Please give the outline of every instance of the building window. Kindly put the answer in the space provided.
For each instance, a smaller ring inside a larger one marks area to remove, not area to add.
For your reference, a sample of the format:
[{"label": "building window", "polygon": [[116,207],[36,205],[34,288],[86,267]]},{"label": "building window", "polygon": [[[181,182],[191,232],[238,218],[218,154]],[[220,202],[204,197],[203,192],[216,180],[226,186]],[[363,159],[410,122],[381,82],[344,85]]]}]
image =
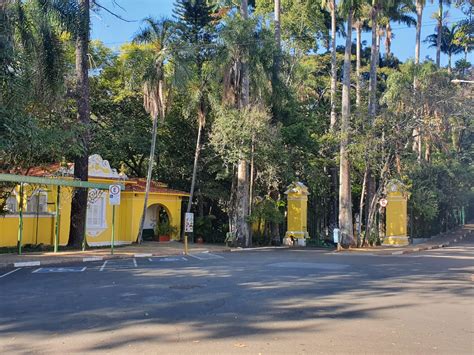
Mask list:
[{"label": "building window", "polygon": [[97,198],[94,203],[88,205],[87,214],[87,229],[99,229],[106,228],[106,208],[105,193],[101,197]]},{"label": "building window", "polygon": [[12,213],[17,213],[18,209],[18,202],[16,196],[12,194],[12,195],[7,198],[5,206],[7,212]]},{"label": "building window", "polygon": [[26,208],[26,212],[33,213],[46,213],[47,211],[47,207],[48,197],[46,192],[42,191],[37,191],[28,199]]}]

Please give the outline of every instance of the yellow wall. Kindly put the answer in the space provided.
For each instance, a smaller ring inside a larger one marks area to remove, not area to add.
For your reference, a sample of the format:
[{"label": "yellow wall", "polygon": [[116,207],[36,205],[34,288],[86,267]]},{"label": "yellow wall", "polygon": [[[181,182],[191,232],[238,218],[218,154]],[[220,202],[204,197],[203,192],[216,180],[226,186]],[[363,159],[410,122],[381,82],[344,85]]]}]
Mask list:
[{"label": "yellow wall", "polygon": [[388,201],[386,209],[386,237],[395,236],[407,236],[407,199],[403,196],[401,192],[396,191],[388,193],[387,200]]},{"label": "yellow wall", "polygon": [[296,238],[304,238],[308,237],[307,232],[307,196],[299,193],[294,193],[292,192],[288,194],[287,221],[287,233],[288,237],[292,236]]},{"label": "yellow wall", "polygon": [[[125,190],[121,195],[121,204],[116,207],[115,232],[115,240],[117,244],[130,243],[136,241],[144,200],[144,193],[137,193]],[[23,235],[22,244],[45,244],[52,245],[54,242],[57,187],[48,186],[48,213],[37,216],[35,213],[24,213],[23,224]],[[150,193],[148,206],[159,203],[169,211],[170,223],[177,228],[178,232],[172,239],[179,239],[181,222],[181,195]],[[60,245],[67,245],[69,233],[72,192],[72,188],[62,187],[60,205]],[[0,247],[12,247],[17,245],[19,218],[17,214],[0,217]],[[96,236],[87,235],[87,241],[89,245],[107,245],[111,243],[112,225],[112,207],[109,203],[107,191],[103,191],[106,195],[106,224],[107,228]],[[109,179],[90,179],[91,182],[102,182],[113,183]],[[32,192],[25,188],[25,196]]]}]

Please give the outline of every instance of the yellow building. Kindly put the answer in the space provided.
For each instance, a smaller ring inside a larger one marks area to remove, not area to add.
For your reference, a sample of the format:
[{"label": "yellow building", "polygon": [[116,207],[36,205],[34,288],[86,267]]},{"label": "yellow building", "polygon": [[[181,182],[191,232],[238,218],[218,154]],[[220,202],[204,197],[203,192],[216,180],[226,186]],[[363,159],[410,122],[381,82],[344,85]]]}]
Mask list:
[{"label": "yellow building", "polygon": [[[121,200],[120,205],[116,206],[115,225],[115,245],[128,244],[136,241],[143,207],[145,191],[145,179],[130,179],[125,175],[111,168],[108,161],[103,159],[98,155],[91,155],[89,159],[89,182],[112,184],[123,184],[126,188],[121,193]],[[55,237],[57,186],[39,186],[24,184],[23,211],[23,231],[22,244],[38,244],[53,245]],[[150,235],[160,219],[166,218],[178,231],[171,239],[179,239],[181,224],[181,209],[182,199],[189,195],[184,192],[168,188],[165,184],[153,182],[150,191],[144,229],[144,235]],[[112,207],[109,203],[108,191],[89,189],[89,200],[87,212],[86,237],[88,245],[93,246],[111,245],[112,223]],[[0,247],[12,247],[17,245],[19,221],[19,187],[17,186],[6,202],[8,213],[0,217]],[[72,195],[75,189],[61,186],[60,201],[59,245],[67,245],[69,234]],[[74,166],[69,164],[66,168],[57,163],[46,168],[35,168],[28,171],[28,176],[60,176],[65,179],[72,179]]]},{"label": "yellow building", "polygon": [[386,223],[386,235],[383,240],[383,245],[405,246],[409,244],[409,238],[407,234],[407,206],[408,194],[403,184],[396,180],[392,180],[387,185],[387,189]]},{"label": "yellow building", "polygon": [[302,182],[295,182],[290,185],[285,193],[288,201],[287,208],[287,230],[283,243],[286,245],[294,245],[306,246],[306,240],[309,236],[307,229],[307,204],[309,192],[307,187]]}]

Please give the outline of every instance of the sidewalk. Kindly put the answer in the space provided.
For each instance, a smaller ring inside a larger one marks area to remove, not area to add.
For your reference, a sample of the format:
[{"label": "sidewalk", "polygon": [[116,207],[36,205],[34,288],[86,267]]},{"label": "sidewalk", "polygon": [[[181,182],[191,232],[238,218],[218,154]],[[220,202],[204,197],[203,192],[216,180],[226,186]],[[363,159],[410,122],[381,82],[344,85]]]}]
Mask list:
[{"label": "sidewalk", "polygon": [[474,224],[466,224],[461,228],[433,237],[428,241],[415,245],[410,245],[402,247],[392,246],[393,247],[381,246],[366,248],[355,248],[347,250],[343,250],[336,253],[352,253],[386,255],[400,255],[418,252],[421,251],[441,248],[449,246],[461,241],[466,238],[474,238]]},{"label": "sidewalk", "polygon": [[[116,247],[112,256],[110,252],[110,247],[105,247],[102,249],[93,249],[85,251],[67,251],[55,253],[53,252],[40,252],[26,253],[22,255],[12,254],[0,254],[0,269],[12,267],[56,265],[62,264],[103,260],[137,257],[168,256],[175,255],[182,255],[184,251],[184,244],[173,241],[168,243],[148,242],[144,242],[140,245],[134,244],[127,246]],[[194,253],[205,252],[216,252],[229,251],[228,247],[222,245],[202,244],[189,243],[189,251]]]}]

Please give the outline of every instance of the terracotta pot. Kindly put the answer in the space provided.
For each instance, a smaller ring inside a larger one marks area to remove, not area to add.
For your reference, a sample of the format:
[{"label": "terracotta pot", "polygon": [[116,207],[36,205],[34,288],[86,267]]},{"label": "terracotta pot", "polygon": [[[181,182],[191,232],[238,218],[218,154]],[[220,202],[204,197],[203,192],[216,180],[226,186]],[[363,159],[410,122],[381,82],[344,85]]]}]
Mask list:
[{"label": "terracotta pot", "polygon": [[170,236],[168,235],[160,235],[159,238],[159,242],[169,242],[170,240]]}]

